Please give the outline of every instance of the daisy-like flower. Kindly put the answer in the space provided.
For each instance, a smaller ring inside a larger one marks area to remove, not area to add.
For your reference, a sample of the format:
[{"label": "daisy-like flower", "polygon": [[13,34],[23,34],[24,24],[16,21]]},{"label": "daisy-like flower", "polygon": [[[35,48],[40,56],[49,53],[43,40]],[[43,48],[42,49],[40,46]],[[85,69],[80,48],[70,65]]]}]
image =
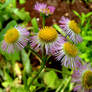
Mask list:
[{"label": "daisy-like flower", "polygon": [[55,7],[53,6],[47,6],[47,4],[41,3],[39,3],[37,2],[34,7],[34,9],[41,13],[45,14],[46,16],[51,15],[54,13],[55,9]]},{"label": "daisy-like flower", "polygon": [[82,66],[78,69],[80,70],[74,70],[73,74],[72,75],[72,82],[76,83],[75,84],[74,91],[79,92],[92,92],[92,69],[90,65],[88,64],[86,64]]},{"label": "daisy-like flower", "polygon": [[82,39],[80,35],[81,30],[80,29],[77,23],[73,20],[69,20],[68,18],[62,17],[60,21],[59,22],[61,27],[64,31],[70,38],[74,43],[78,43],[82,41]]},{"label": "daisy-like flower", "polygon": [[14,52],[14,50],[21,50],[22,49],[27,45],[29,33],[26,29],[19,26],[17,27],[15,27],[8,30],[7,31],[4,36],[4,40],[2,42],[2,46],[1,46],[3,50],[8,52],[9,53]]},{"label": "daisy-like flower", "polygon": [[43,45],[45,48],[46,54],[48,54],[49,53],[51,48],[52,48],[52,45],[56,46],[55,45],[55,44],[59,44],[59,43],[61,39],[60,35],[58,34],[56,30],[52,27],[49,27],[47,26],[42,29],[40,29],[38,33],[34,34],[31,38],[30,44],[32,48],[35,48],[33,49],[40,51],[38,50],[42,50]]},{"label": "daisy-like flower", "polygon": [[52,50],[51,51],[52,55],[54,55],[57,61],[61,61],[62,65],[64,65],[66,67],[71,67],[69,68],[73,67],[71,68],[77,68],[81,66],[81,64],[80,60],[81,60],[78,56],[78,51],[77,47],[73,44],[69,42],[66,41],[64,37],[62,40],[59,41],[61,41],[58,46],[52,46]]}]

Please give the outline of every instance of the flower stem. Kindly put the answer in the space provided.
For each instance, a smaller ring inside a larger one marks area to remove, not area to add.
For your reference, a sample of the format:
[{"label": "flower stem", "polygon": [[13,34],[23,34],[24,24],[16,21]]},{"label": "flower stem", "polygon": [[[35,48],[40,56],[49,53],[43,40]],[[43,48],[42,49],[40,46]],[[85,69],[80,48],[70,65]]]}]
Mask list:
[{"label": "flower stem", "polygon": [[63,36],[67,39],[72,42],[69,37],[64,33],[66,32],[62,32],[64,31],[56,24],[53,24],[53,27]]},{"label": "flower stem", "polygon": [[47,60],[47,57],[43,57],[42,60],[41,68],[39,70],[35,76],[31,81],[28,86],[30,89],[30,87],[35,79],[36,79],[44,68]]},{"label": "flower stem", "polygon": [[64,92],[69,83],[71,79],[71,75],[66,81],[64,86],[62,90],[60,91],[63,92]]},{"label": "flower stem", "polygon": [[62,74],[62,73],[67,75],[70,76],[73,74],[71,73],[66,73],[56,69],[52,68],[46,68],[46,70],[51,70]]},{"label": "flower stem", "polygon": [[62,30],[57,24],[54,24],[53,26],[59,33],[65,37],[66,35]]},{"label": "flower stem", "polygon": [[27,79],[25,69],[23,72],[23,76],[24,88],[26,91],[30,91],[29,90],[27,83]]}]

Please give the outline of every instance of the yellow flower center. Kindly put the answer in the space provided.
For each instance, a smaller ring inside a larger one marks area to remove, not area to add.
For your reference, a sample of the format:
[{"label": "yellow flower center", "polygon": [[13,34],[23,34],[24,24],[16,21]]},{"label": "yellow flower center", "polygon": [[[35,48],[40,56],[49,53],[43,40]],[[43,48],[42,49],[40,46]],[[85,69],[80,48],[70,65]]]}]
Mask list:
[{"label": "yellow flower center", "polygon": [[72,19],[69,23],[69,25],[70,29],[76,33],[77,34],[79,34],[81,31],[79,27],[75,21],[73,20]]},{"label": "yellow flower center", "polygon": [[75,45],[68,42],[64,43],[64,49],[65,53],[72,57],[76,57],[78,53],[78,51]]},{"label": "yellow flower center", "polygon": [[91,89],[92,87],[92,71],[89,70],[85,72],[83,76],[83,81],[82,79],[84,87],[88,89]]},{"label": "yellow flower center", "polygon": [[44,8],[46,9],[43,9],[43,13],[50,14],[50,10],[48,8]]},{"label": "yellow flower center", "polygon": [[42,29],[41,29],[38,34],[39,39],[44,42],[47,43],[55,41],[58,35],[57,31],[52,27],[46,27]]},{"label": "yellow flower center", "polygon": [[4,40],[8,43],[10,44],[16,42],[19,37],[19,33],[17,29],[15,28],[11,28],[13,29],[9,29],[6,33],[4,37]]}]

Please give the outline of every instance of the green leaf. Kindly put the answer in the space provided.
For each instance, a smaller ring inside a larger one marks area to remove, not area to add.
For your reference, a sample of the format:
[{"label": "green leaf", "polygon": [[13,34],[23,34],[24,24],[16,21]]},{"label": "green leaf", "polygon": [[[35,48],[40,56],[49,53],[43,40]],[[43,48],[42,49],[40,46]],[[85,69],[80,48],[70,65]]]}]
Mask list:
[{"label": "green leaf", "polygon": [[26,0],[19,0],[20,5],[21,4],[25,4],[26,2]]},{"label": "green leaf", "polygon": [[9,86],[10,82],[6,81],[4,82],[2,82],[2,86],[6,88]]},{"label": "green leaf", "polygon": [[30,87],[30,91],[33,92],[35,92],[36,88],[36,86],[31,85]]},{"label": "green leaf", "polygon": [[23,9],[25,8],[23,8],[20,10],[16,8],[17,9],[13,9],[12,12],[14,12],[14,13],[18,18],[19,16],[19,19],[29,22],[31,18],[30,17],[29,12],[27,12]]},{"label": "green leaf", "polygon": [[73,9],[73,13],[81,19],[81,17],[79,13],[74,10]]},{"label": "green leaf", "polygon": [[9,54],[9,56],[10,60],[15,61],[20,60],[20,55],[19,51],[14,51],[14,53]]},{"label": "green leaf", "polygon": [[87,50],[86,44],[87,46],[87,41],[84,41],[79,44],[77,46],[82,53],[86,52],[85,51],[86,48]]},{"label": "green leaf", "polygon": [[16,0],[12,0],[13,7],[16,8]]},{"label": "green leaf", "polygon": [[22,59],[23,63],[26,73],[30,73],[32,68],[30,62],[29,55],[24,51],[26,50],[22,50],[22,54],[21,52],[22,55]]},{"label": "green leaf", "polygon": [[86,19],[86,16],[83,12],[81,15],[81,25],[83,25]]},{"label": "green leaf", "polygon": [[88,17],[92,15],[92,12],[88,12],[90,13],[86,14],[86,17]]},{"label": "green leaf", "polygon": [[13,87],[11,88],[11,92],[27,92],[23,87],[19,86],[17,87]]},{"label": "green leaf", "polygon": [[7,81],[12,82],[12,78],[10,76],[6,71],[5,74],[5,78]]},{"label": "green leaf", "polygon": [[53,89],[57,88],[59,86],[60,82],[58,78],[58,77],[54,71],[51,71],[44,74],[44,81],[47,86]]},{"label": "green leaf", "polygon": [[33,18],[31,21],[32,25],[34,29],[34,31],[36,34],[39,30],[38,25],[36,18]]},{"label": "green leaf", "polygon": [[0,22],[0,29],[2,29],[2,22]]},{"label": "green leaf", "polygon": [[0,88],[0,92],[3,92],[3,90],[4,89]]},{"label": "green leaf", "polygon": [[92,35],[92,30],[91,30],[87,32],[89,34],[87,35]]},{"label": "green leaf", "polygon": [[82,38],[85,40],[92,41],[92,36],[86,36]]},{"label": "green leaf", "polygon": [[63,66],[62,69],[62,74],[63,78],[67,77],[71,74],[71,70],[70,72],[69,69],[67,67]]},{"label": "green leaf", "polygon": [[88,53],[87,52],[85,53],[80,55],[80,59],[81,57],[84,61],[89,62],[90,61],[88,57]]},{"label": "green leaf", "polygon": [[0,8],[1,9],[8,7],[11,2],[11,0],[5,0],[5,2]]},{"label": "green leaf", "polygon": [[[30,78],[27,79],[27,85],[29,85],[33,78],[33,77],[31,76],[35,76],[37,72],[35,71],[33,71],[31,75],[33,75],[28,77]],[[37,77],[34,81],[34,84],[38,84],[38,79]],[[32,86],[31,84],[30,87]]]}]

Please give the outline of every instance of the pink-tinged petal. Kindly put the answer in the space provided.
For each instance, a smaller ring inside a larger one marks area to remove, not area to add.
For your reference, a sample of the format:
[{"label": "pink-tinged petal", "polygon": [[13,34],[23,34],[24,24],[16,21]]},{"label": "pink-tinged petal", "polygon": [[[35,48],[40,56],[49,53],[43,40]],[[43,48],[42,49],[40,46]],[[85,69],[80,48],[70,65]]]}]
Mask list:
[{"label": "pink-tinged petal", "polygon": [[[81,89],[81,85],[77,85],[76,87],[75,85],[74,91],[76,91],[80,89]],[[80,90],[80,92],[81,92],[81,91]]]},{"label": "pink-tinged petal", "polygon": [[48,6],[48,10],[49,9],[51,14],[53,14],[55,10],[55,7],[53,6]]},{"label": "pink-tinged petal", "polygon": [[[89,89],[85,88],[84,84],[83,86],[83,76],[84,72],[88,71],[92,71],[92,69],[90,65],[91,64],[84,63],[84,65],[81,65],[81,67],[75,70],[74,71],[72,75],[72,81],[71,82],[75,83],[74,91],[79,92],[91,92],[92,90],[92,89]],[[80,87],[79,88],[79,86],[80,86]]]},{"label": "pink-tinged petal", "polygon": [[34,9],[38,11],[39,12],[43,12],[41,11],[47,7],[47,5],[43,3],[39,3],[37,1],[34,7]]},{"label": "pink-tinged petal", "polygon": [[81,41],[82,43],[82,37],[78,34],[76,34],[69,26],[69,22],[72,21],[67,18],[63,17],[62,17],[59,22],[60,24],[60,26],[66,34],[66,36],[69,36],[72,41],[76,44],[80,43]]},{"label": "pink-tinged petal", "polygon": [[4,40],[2,43],[2,46],[1,46],[4,51],[7,49],[7,44]]},{"label": "pink-tinged petal", "polygon": [[44,14],[47,16],[53,14],[55,10],[55,7],[53,6],[47,6],[47,4],[41,3],[36,2],[35,6],[34,7],[35,10]]},{"label": "pink-tinged petal", "polygon": [[2,43],[2,48],[5,52],[5,50],[9,53],[13,53],[14,51],[14,50],[18,49],[16,50],[21,50],[22,49],[26,46],[27,46],[28,41],[29,39],[28,40],[29,36],[29,32],[25,29],[27,28],[23,28],[19,26],[17,27],[16,25],[15,27],[19,33],[19,37],[18,38],[15,42],[12,43],[6,42],[4,39]]},{"label": "pink-tinged petal", "polygon": [[8,46],[7,51],[8,49],[8,53],[14,52],[14,48],[13,45],[9,45],[11,46]]}]

